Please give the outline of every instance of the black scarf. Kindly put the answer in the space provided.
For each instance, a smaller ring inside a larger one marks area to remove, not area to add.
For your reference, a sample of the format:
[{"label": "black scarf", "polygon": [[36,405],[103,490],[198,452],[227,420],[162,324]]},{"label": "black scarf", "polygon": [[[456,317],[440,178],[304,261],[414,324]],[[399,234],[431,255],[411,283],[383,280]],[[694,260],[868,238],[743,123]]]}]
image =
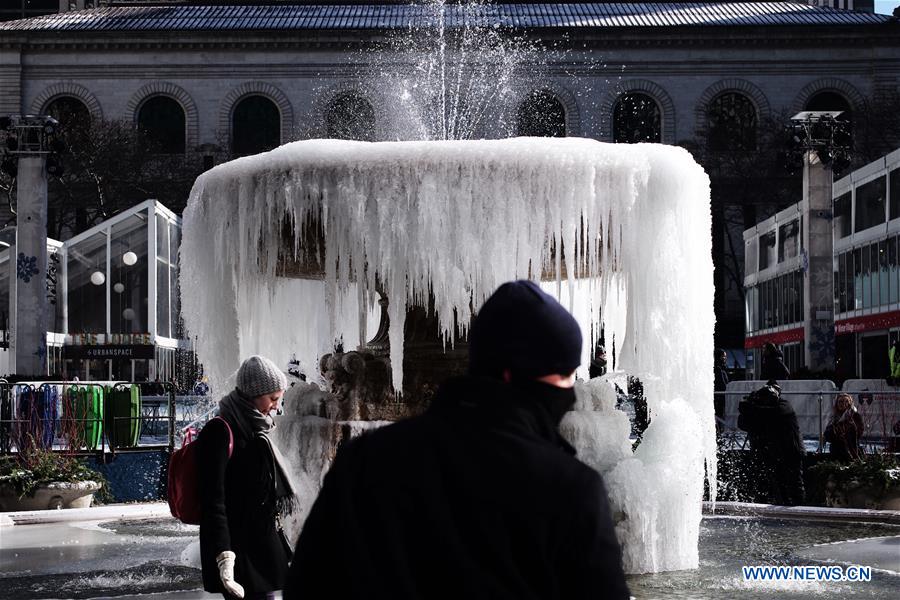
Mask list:
[{"label": "black scarf", "polygon": [[[297,494],[288,469],[288,464],[275,444],[271,442],[269,435],[275,428],[275,423],[271,416],[263,414],[253,406],[252,400],[246,398],[235,389],[229,394],[221,399],[219,405],[219,414],[235,427],[245,439],[250,439],[255,436],[261,437],[267,444],[271,450],[276,471],[273,478],[275,483],[276,493],[276,506],[280,512],[288,511],[296,501]],[[283,482],[286,490],[278,490],[279,480]]]}]

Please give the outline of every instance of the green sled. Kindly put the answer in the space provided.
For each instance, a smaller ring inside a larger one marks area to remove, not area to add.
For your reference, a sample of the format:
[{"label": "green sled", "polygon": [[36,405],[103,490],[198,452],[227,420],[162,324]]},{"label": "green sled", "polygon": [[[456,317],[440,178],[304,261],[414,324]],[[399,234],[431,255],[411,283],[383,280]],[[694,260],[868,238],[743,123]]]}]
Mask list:
[{"label": "green sled", "polygon": [[118,386],[114,388],[107,388],[107,396],[105,404],[106,423],[105,427],[108,443],[112,449],[132,448],[137,446],[141,430],[141,394],[137,385],[130,386]]},{"label": "green sled", "polygon": [[89,386],[83,387],[73,386],[66,389],[63,405],[63,417],[66,422],[64,428],[68,433],[70,447],[74,450],[85,448],[91,450],[97,449],[100,444],[103,430],[103,413],[104,397],[103,390],[98,387]]}]

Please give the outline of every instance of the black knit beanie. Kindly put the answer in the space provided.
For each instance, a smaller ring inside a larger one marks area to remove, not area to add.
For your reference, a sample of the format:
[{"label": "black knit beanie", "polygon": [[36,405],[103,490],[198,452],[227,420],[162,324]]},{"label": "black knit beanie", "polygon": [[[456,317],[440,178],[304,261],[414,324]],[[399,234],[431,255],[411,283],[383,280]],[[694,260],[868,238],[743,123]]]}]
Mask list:
[{"label": "black knit beanie", "polygon": [[570,313],[555,299],[530,281],[520,280],[502,284],[484,304],[474,319],[469,336],[469,374],[480,376],[502,377],[503,371],[509,369],[515,378],[533,378],[551,374],[568,375],[576,369],[581,361],[582,337],[579,325]]}]

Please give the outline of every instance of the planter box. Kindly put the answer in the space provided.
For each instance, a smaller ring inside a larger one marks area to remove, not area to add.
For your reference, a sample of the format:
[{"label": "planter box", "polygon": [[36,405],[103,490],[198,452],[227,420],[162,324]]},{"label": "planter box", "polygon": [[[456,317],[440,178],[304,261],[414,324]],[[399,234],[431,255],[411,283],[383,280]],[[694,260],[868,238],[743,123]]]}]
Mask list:
[{"label": "planter box", "polygon": [[90,506],[95,492],[102,488],[99,483],[92,481],[82,481],[80,482],[52,482],[38,487],[35,491],[33,496],[23,496],[21,499],[11,486],[0,486],[0,512],[72,508],[86,508]]},{"label": "planter box", "polygon": [[883,494],[871,486],[863,485],[841,488],[829,478],[826,487],[826,506],[840,508],[858,508],[882,510],[900,510],[900,489],[895,488]]}]

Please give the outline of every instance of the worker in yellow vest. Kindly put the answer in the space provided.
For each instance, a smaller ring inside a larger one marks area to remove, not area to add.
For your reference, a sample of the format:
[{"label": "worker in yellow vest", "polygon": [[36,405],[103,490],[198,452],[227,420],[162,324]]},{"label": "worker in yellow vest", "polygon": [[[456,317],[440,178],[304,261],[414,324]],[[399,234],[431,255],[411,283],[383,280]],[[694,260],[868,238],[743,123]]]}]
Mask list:
[{"label": "worker in yellow vest", "polygon": [[890,374],[887,382],[892,385],[900,384],[900,336],[894,342],[889,351]]}]

